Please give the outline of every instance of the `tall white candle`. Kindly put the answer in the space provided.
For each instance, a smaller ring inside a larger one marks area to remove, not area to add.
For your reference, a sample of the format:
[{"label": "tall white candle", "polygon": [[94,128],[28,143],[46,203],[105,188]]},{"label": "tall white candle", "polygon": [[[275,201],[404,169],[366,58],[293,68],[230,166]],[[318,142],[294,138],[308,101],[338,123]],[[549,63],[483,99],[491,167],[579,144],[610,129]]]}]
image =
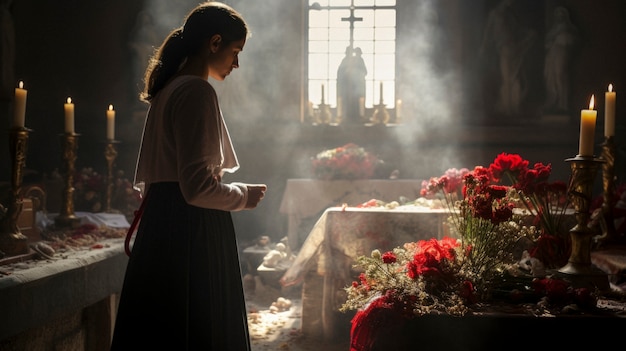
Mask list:
[{"label": "tall white candle", "polygon": [[402,115],[402,100],[400,99],[399,98],[396,102],[396,119],[399,120],[401,119]]},{"label": "tall white candle", "polygon": [[325,97],[324,84],[322,84],[321,87],[321,103],[324,104],[325,102]]},{"label": "tall white candle", "polygon": [[68,96],[67,101],[64,105],[65,117],[65,133],[73,134],[74,132],[74,105],[70,96],[69,98]]},{"label": "tall white candle", "polygon": [[380,81],[380,104],[383,104],[383,83],[384,82]]},{"label": "tall white candle", "polygon": [[17,88],[15,88],[14,113],[14,117],[12,126],[15,128],[24,128],[25,124],[25,115],[27,95],[27,90],[23,88],[24,85],[22,81],[20,81]]},{"label": "tall white candle", "polygon": [[585,109],[581,110],[581,124],[580,129],[579,152],[578,156],[593,156],[594,144],[595,125],[596,123],[597,111],[593,109],[594,107],[594,96],[593,94],[590,100],[589,109]]},{"label": "tall white candle", "polygon": [[604,131],[605,137],[610,137],[615,135],[615,114],[616,94],[613,90],[613,85],[609,83],[608,90],[605,94],[605,120]]},{"label": "tall white candle", "polygon": [[360,97],[359,100],[359,116],[365,116],[365,99],[364,97]]},{"label": "tall white candle", "polygon": [[115,110],[113,109],[113,105],[111,104],[106,112],[107,124],[107,139],[110,140],[114,140],[115,138]]},{"label": "tall white candle", "polygon": [[337,114],[336,112],[337,117],[341,117],[342,115],[342,99],[343,98],[339,97],[337,99],[337,106],[336,104]]}]

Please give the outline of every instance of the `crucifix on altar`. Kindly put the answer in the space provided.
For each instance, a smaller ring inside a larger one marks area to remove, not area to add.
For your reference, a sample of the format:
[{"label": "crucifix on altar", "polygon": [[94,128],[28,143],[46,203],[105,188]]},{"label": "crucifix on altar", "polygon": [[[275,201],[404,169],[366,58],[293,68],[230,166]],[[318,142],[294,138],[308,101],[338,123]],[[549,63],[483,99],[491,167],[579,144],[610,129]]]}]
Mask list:
[{"label": "crucifix on altar", "polygon": [[364,110],[366,85],[365,78],[367,74],[367,69],[364,61],[362,57],[362,50],[358,47],[354,48],[354,23],[358,21],[363,21],[363,17],[356,17],[354,13],[355,10],[354,1],[352,0],[350,8],[350,16],[340,19],[349,23],[350,27],[350,37],[349,46],[346,47],[345,55],[340,64],[337,71],[337,114],[344,123],[362,123],[365,121]]}]

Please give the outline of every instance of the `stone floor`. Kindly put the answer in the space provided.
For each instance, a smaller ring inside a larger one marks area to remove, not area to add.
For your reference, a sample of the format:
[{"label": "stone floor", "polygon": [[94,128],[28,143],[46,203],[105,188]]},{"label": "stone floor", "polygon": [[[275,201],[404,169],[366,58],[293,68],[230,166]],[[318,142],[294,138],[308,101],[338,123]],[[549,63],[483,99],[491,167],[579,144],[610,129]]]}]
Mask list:
[{"label": "stone floor", "polygon": [[[248,314],[248,321],[252,346],[252,351],[270,351],[274,350],[287,351],[349,351],[349,336],[346,335],[345,341],[328,342],[314,338],[307,337],[301,333],[302,307],[301,292],[298,287],[287,290],[277,288],[268,284],[264,284],[257,275],[253,289],[246,289],[246,295]],[[282,308],[276,307],[290,304],[289,308]]]}]

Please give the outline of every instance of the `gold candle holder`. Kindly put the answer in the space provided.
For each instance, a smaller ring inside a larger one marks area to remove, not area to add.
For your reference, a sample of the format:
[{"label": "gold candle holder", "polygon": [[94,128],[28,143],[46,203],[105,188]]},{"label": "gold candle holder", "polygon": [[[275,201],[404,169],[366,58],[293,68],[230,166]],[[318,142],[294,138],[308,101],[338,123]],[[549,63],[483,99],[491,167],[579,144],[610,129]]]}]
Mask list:
[{"label": "gold candle holder", "polygon": [[112,213],[119,212],[111,208],[111,202],[113,194],[114,184],[114,171],[115,161],[118,154],[115,145],[120,142],[113,140],[108,140],[105,149],[104,155],[107,162],[107,179],[105,212]]},{"label": "gold candle holder", "polygon": [[560,275],[577,287],[594,287],[603,290],[609,289],[608,277],[605,273],[591,264],[591,241],[594,231],[588,226],[590,217],[590,207],[595,176],[600,166],[604,161],[598,158],[581,156],[580,155],[565,160],[571,164],[571,175],[569,187],[569,196],[575,209],[576,225],[570,230],[571,244],[571,253],[567,264],[558,270]]},{"label": "gold candle holder", "polygon": [[62,173],[65,177],[65,183],[62,194],[62,205],[58,215],[55,219],[55,226],[58,228],[64,228],[68,227],[73,228],[78,226],[80,219],[75,216],[74,207],[74,186],[75,162],[77,158],[78,134],[74,133],[66,133],[61,135],[61,139],[63,151],[63,164]]},{"label": "gold candle holder", "polygon": [[14,128],[9,131],[9,150],[12,161],[12,171],[11,186],[7,198],[6,207],[0,205],[0,249],[5,255],[12,256],[29,253],[28,238],[21,231],[17,224],[20,215],[22,211],[23,201],[21,191],[23,176],[23,169],[25,165],[27,150],[27,145],[29,133],[29,129],[22,127]]},{"label": "gold candle holder", "polygon": [[332,114],[330,109],[330,105],[326,104],[322,101],[322,103],[320,103],[318,107],[319,113],[317,121],[321,124],[330,124],[332,120]]},{"label": "gold candle holder", "polygon": [[383,96],[382,91],[382,82],[381,85],[381,90],[380,95],[381,93],[379,104],[374,106],[374,110],[373,114],[371,118],[371,122],[376,125],[376,124],[380,124],[385,125],[389,122],[390,116],[390,115],[386,108],[386,104],[384,104]]},{"label": "gold candle holder", "polygon": [[371,121],[374,124],[381,124],[385,125],[389,122],[390,116],[390,115],[387,109],[386,110],[386,105],[381,102],[380,104],[376,105],[372,116]]}]

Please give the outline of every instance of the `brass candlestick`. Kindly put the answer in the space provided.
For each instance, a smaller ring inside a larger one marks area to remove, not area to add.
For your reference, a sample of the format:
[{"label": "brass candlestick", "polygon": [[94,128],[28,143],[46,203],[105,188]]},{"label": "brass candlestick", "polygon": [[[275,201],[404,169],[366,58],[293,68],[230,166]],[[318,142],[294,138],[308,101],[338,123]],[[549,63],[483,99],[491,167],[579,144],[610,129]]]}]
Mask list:
[{"label": "brass candlestick", "polygon": [[114,186],[114,175],[113,177],[114,170],[115,160],[118,154],[115,145],[119,141],[112,140],[108,140],[106,145],[104,154],[107,162],[107,176],[106,199],[105,212],[111,213],[117,211],[112,209],[111,204]]},{"label": "brass candlestick", "polygon": [[21,191],[23,176],[23,170],[26,159],[29,130],[23,127],[10,129],[9,150],[12,161],[12,170],[11,187],[7,197],[6,208],[0,204],[0,249],[5,255],[12,256],[29,253],[28,238],[21,231],[17,224],[20,215],[22,211],[23,201]]},{"label": "brass candlestick", "polygon": [[66,133],[61,135],[61,139],[63,150],[63,164],[62,173],[65,177],[65,185],[62,194],[62,205],[59,214],[55,219],[55,226],[61,228],[68,227],[72,228],[78,226],[80,219],[75,216],[74,207],[74,186],[75,163],[77,156],[78,138],[79,134],[73,133]]},{"label": "brass candlestick", "polygon": [[386,108],[386,104],[384,104],[382,93],[382,85],[381,87],[381,94],[379,104],[374,106],[375,109],[371,118],[371,122],[374,124],[382,124],[386,125],[389,121],[390,117],[389,113]]},{"label": "brass candlestick", "polygon": [[322,101],[318,106],[318,115],[317,122],[321,124],[330,124],[332,119],[332,113],[331,115],[330,105],[326,104],[322,99]]},{"label": "brass candlestick", "polygon": [[595,267],[591,263],[591,239],[594,233],[592,229],[588,226],[590,217],[590,204],[592,199],[592,195],[595,176],[600,165],[604,161],[598,158],[582,156],[577,156],[566,160],[571,166],[571,175],[569,187],[569,195],[572,203],[575,209],[575,215],[577,223],[570,231],[571,243],[571,253],[567,264],[558,270],[561,276],[571,282],[573,286],[582,287],[594,287],[604,290],[609,289],[608,277],[605,273]]},{"label": "brass candlestick", "polygon": [[371,120],[373,124],[387,124],[389,121],[390,117],[389,113],[386,108],[386,105],[381,103],[381,104],[375,106],[375,109],[373,114]]}]

